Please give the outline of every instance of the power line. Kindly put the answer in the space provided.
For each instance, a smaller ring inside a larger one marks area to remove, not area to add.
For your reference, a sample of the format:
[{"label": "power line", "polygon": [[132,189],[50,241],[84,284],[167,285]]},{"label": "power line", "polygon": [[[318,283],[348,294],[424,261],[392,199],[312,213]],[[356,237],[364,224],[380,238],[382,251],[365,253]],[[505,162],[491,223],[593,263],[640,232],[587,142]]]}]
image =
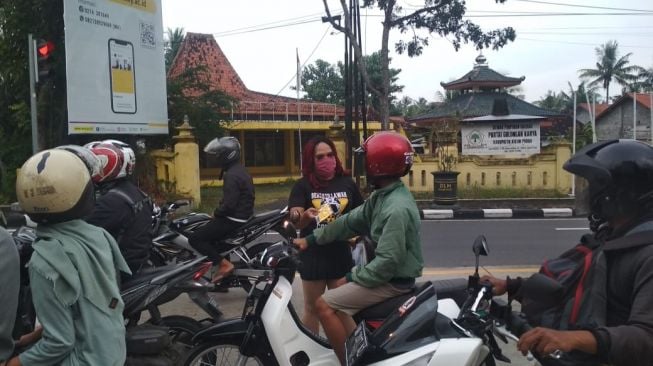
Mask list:
[{"label": "power line", "polygon": [[230,33],[253,29],[266,26],[279,25],[279,23],[296,22],[296,21],[313,20],[318,19],[317,17],[322,15],[322,13],[315,13],[306,15],[290,18],[254,25],[234,29],[226,31],[217,32],[216,34]]},{"label": "power line", "polygon": [[529,31],[518,31],[518,34],[549,35],[563,35],[586,36],[605,35],[609,36],[611,35],[634,36],[649,36],[653,35],[653,32],[636,33],[610,32],[593,32],[589,33],[585,32],[586,33],[576,32],[551,32]]},{"label": "power line", "polygon": [[515,0],[515,1],[551,5],[569,7],[585,8],[592,9],[613,10],[624,11],[647,12],[653,12],[653,9],[650,10],[642,9],[616,8],[610,7],[593,6],[589,5],[572,4],[568,4],[552,2],[536,0]]},{"label": "power line", "polygon": [[[319,47],[331,28],[330,24],[326,29],[323,35],[318,42],[312,51],[309,55],[300,66],[300,69],[303,69],[304,67],[309,61],[313,55]],[[289,80],[276,94],[276,96],[280,95],[281,92],[295,79],[296,75],[293,75]]]},{"label": "power line", "polygon": [[[552,40],[536,39],[520,37],[517,39],[521,40],[537,42],[552,43],[556,43],[576,45],[581,45],[588,46],[597,47],[598,45],[594,43],[572,42]],[[642,49],[644,48],[649,49],[653,49],[653,46],[646,46],[622,45],[620,42],[619,47],[622,48],[631,48]]]}]

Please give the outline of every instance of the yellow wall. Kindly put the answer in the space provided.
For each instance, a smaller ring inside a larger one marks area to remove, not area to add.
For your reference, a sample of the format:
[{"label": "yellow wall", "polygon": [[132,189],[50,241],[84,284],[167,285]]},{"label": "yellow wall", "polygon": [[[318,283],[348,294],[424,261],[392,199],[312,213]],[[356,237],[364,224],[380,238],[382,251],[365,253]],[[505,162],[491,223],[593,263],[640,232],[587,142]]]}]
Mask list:
[{"label": "yellow wall", "polygon": [[[462,189],[467,187],[492,188],[517,188],[554,189],[567,194],[571,188],[571,174],[562,169],[562,165],[571,157],[571,144],[562,143],[542,148],[541,154],[521,159],[493,157],[461,157],[453,170],[460,172],[457,180],[458,188]],[[433,177],[431,172],[437,171],[437,161],[429,156],[424,154],[420,162],[414,162],[411,173],[402,179],[413,192],[433,192]],[[499,173],[499,181],[496,180]]]}]

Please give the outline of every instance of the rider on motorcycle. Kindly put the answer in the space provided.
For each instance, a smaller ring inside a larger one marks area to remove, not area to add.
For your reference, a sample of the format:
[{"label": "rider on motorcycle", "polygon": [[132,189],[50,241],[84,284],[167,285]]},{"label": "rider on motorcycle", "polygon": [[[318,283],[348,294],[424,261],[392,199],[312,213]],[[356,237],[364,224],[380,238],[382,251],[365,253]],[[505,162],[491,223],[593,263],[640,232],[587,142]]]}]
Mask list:
[{"label": "rider on motorcycle", "polygon": [[[635,238],[653,234],[653,147],[641,142],[629,140],[611,140],[586,146],[564,164],[564,169],[588,180],[590,200],[590,227],[594,233],[594,238],[604,243],[603,251],[607,264],[607,304],[605,325],[592,328],[565,331],[539,327],[522,334],[517,347],[525,354],[529,349],[545,355],[557,350],[565,352],[580,351],[577,357],[593,356],[593,364],[630,365],[650,365],[653,358],[653,266],[653,242],[643,244],[634,242]],[[495,294],[500,295],[507,292],[509,296],[519,298],[521,294],[522,282],[521,278],[503,280],[487,276],[483,278],[493,284]],[[612,243],[624,243],[629,247],[617,250],[608,250]]]},{"label": "rider on motorcycle", "polygon": [[253,214],[253,209],[255,197],[253,181],[246,169],[240,164],[241,148],[237,139],[231,136],[219,137],[209,142],[204,149],[205,153],[215,160],[222,170],[219,179],[224,179],[223,190],[223,197],[219,206],[214,211],[214,218],[189,236],[189,242],[196,250],[210,258],[218,267],[211,281],[216,283],[233,272],[234,266],[227,258],[222,257],[221,253],[228,249],[215,244],[215,241],[224,237],[246,223]]},{"label": "rider on motorcycle", "polygon": [[[116,140],[107,140],[100,142],[94,142],[86,145],[98,158],[101,163],[101,170],[92,177],[99,194],[93,212],[84,219],[89,223],[104,228],[115,238],[126,261],[133,275],[137,274],[147,263],[152,243],[151,225],[152,221],[152,203],[149,197],[130,180],[134,170],[136,161],[134,151],[126,144]],[[123,281],[129,278],[123,275]]]},{"label": "rider on motorcycle", "polygon": [[126,352],[124,321],[122,315],[123,304],[117,284],[117,271],[129,271],[114,239],[103,230],[79,219],[93,211],[94,191],[89,171],[84,162],[71,152],[60,149],[52,149],[37,153],[24,163],[17,176],[16,191],[20,205],[33,221],[38,223],[29,269],[30,283],[36,314],[43,326],[43,337],[25,352],[9,360],[5,365],[124,365]]},{"label": "rider on motorcycle", "polygon": [[395,132],[380,132],[371,136],[364,142],[362,149],[365,154],[365,164],[368,183],[374,187],[375,191],[363,205],[335,220],[327,226],[317,229],[310,235],[305,238],[295,239],[294,244],[304,251],[309,245],[317,245],[345,240],[358,235],[369,235],[376,244],[374,256],[366,265],[354,268],[336,283],[338,287],[327,291],[316,301],[316,307],[320,321],[329,340],[341,363],[345,362],[344,340],[354,331],[356,325],[351,316],[363,309],[388,299],[411,291],[417,277],[421,276],[423,265],[421,246],[419,235],[420,221],[419,211],[412,194],[399,178],[408,173],[412,165],[413,151],[410,141],[405,137]]}]

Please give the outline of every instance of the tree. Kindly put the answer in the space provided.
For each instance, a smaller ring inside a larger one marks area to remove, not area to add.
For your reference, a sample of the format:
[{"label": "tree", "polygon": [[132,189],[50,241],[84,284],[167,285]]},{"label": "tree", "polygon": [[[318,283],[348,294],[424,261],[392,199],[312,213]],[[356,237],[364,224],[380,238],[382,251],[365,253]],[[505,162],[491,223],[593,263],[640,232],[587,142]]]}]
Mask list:
[{"label": "tree", "polygon": [[168,116],[171,121],[179,123],[183,120],[184,116],[188,116],[192,126],[196,128],[195,132],[199,145],[203,146],[212,139],[223,134],[223,129],[220,123],[227,120],[228,112],[237,101],[220,90],[212,89],[208,81],[207,71],[205,67],[199,66],[186,69],[177,76],[168,78],[167,82],[168,104]]},{"label": "tree", "polygon": [[[336,65],[332,65],[326,61],[319,59],[314,64],[310,65],[302,72],[301,79],[302,90],[306,93],[306,98],[310,100],[341,105],[345,103],[344,78],[344,66],[341,61]],[[366,83],[367,94],[366,98],[370,101],[373,108],[378,111],[380,107],[380,100],[372,91],[382,83],[380,56],[380,52],[375,52],[371,54],[364,56],[365,64],[370,83]],[[395,94],[403,90],[403,85],[397,84],[398,76],[401,70],[392,68],[388,71],[391,77],[388,97],[392,103],[395,99]]]},{"label": "tree", "polygon": [[619,58],[618,41],[609,41],[599,47],[595,48],[596,55],[598,60],[596,64],[596,69],[583,69],[579,70],[580,76],[582,78],[590,79],[589,86],[601,85],[606,91],[606,101],[609,101],[609,90],[610,84],[613,80],[622,85],[627,85],[637,80],[637,73],[640,73],[640,66],[630,65],[629,57],[633,54],[631,52]]},{"label": "tree", "polygon": [[566,110],[568,106],[566,102],[567,96],[564,92],[557,93],[551,90],[548,90],[544,97],[539,100],[534,102],[534,104],[542,108],[554,111],[558,111],[561,112]]},{"label": "tree", "polygon": [[428,102],[425,98],[421,97],[415,100],[405,95],[402,99],[392,104],[391,109],[391,115],[400,115],[406,117],[410,117],[415,116],[426,113],[435,107],[436,103],[432,102]]},{"label": "tree", "polygon": [[165,54],[165,67],[167,73],[174,60],[185,37],[184,28],[174,28],[176,29],[167,28],[166,34],[166,38],[164,50]]},{"label": "tree", "polygon": [[[21,1],[0,1],[0,122],[0,160],[5,164],[6,174],[0,187],[0,199],[6,201],[15,199],[15,172],[31,154],[31,126],[30,122],[28,58],[27,37],[28,33],[33,33],[36,38],[46,37],[56,45],[53,57],[54,76],[41,83],[37,91],[38,101],[40,147],[52,147],[66,141],[66,100],[63,10],[63,2],[47,0],[25,0]],[[34,16],[34,14],[46,14],[49,16]]]},{"label": "tree", "polygon": [[302,89],[306,94],[306,99],[314,101],[340,105],[344,104],[344,83],[341,71],[337,66],[318,58],[315,63],[308,66],[302,71],[301,80]]},{"label": "tree", "polygon": [[[395,50],[399,53],[407,52],[409,56],[420,56],[424,46],[428,45],[428,35],[422,36],[417,32],[424,30],[431,34],[435,33],[450,40],[457,51],[463,43],[472,43],[479,49],[490,47],[497,49],[502,47],[509,41],[515,40],[515,30],[510,27],[483,32],[477,24],[463,18],[466,11],[466,4],[464,0],[424,0],[424,5],[417,10],[405,12],[403,7],[398,5],[396,0],[363,0],[362,6],[366,8],[376,7],[382,11],[382,36],[380,52],[381,78],[381,85],[370,89],[378,98],[380,105],[379,111],[383,128],[388,129],[389,108],[390,104],[389,98],[391,78],[389,66],[389,38],[391,30],[395,29],[403,34],[409,31],[412,35],[406,40],[400,40],[395,45]],[[323,0],[325,11],[330,24],[336,29],[344,33],[353,47],[356,59],[361,60],[362,54],[361,45],[353,31],[351,21],[351,12],[346,0],[340,0],[341,9],[346,23],[342,27],[333,16],[327,0]],[[373,85],[364,65],[358,64],[358,69],[367,85]],[[351,0],[354,5],[358,6],[358,0]],[[494,0],[498,3],[502,3],[506,0]]]}]

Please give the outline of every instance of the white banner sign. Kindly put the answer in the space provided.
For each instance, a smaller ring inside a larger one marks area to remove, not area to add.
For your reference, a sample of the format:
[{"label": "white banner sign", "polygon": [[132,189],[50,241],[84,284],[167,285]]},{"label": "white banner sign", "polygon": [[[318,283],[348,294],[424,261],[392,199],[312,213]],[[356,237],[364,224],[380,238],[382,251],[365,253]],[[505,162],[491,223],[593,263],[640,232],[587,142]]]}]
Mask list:
[{"label": "white banner sign", "polygon": [[64,0],[67,90],[69,134],[168,134],[166,92],[166,77],[164,59],[161,0]]},{"label": "white banner sign", "polygon": [[536,154],[540,152],[540,126],[539,122],[498,122],[489,122],[464,124],[461,126],[462,146],[462,155],[477,155]]}]

